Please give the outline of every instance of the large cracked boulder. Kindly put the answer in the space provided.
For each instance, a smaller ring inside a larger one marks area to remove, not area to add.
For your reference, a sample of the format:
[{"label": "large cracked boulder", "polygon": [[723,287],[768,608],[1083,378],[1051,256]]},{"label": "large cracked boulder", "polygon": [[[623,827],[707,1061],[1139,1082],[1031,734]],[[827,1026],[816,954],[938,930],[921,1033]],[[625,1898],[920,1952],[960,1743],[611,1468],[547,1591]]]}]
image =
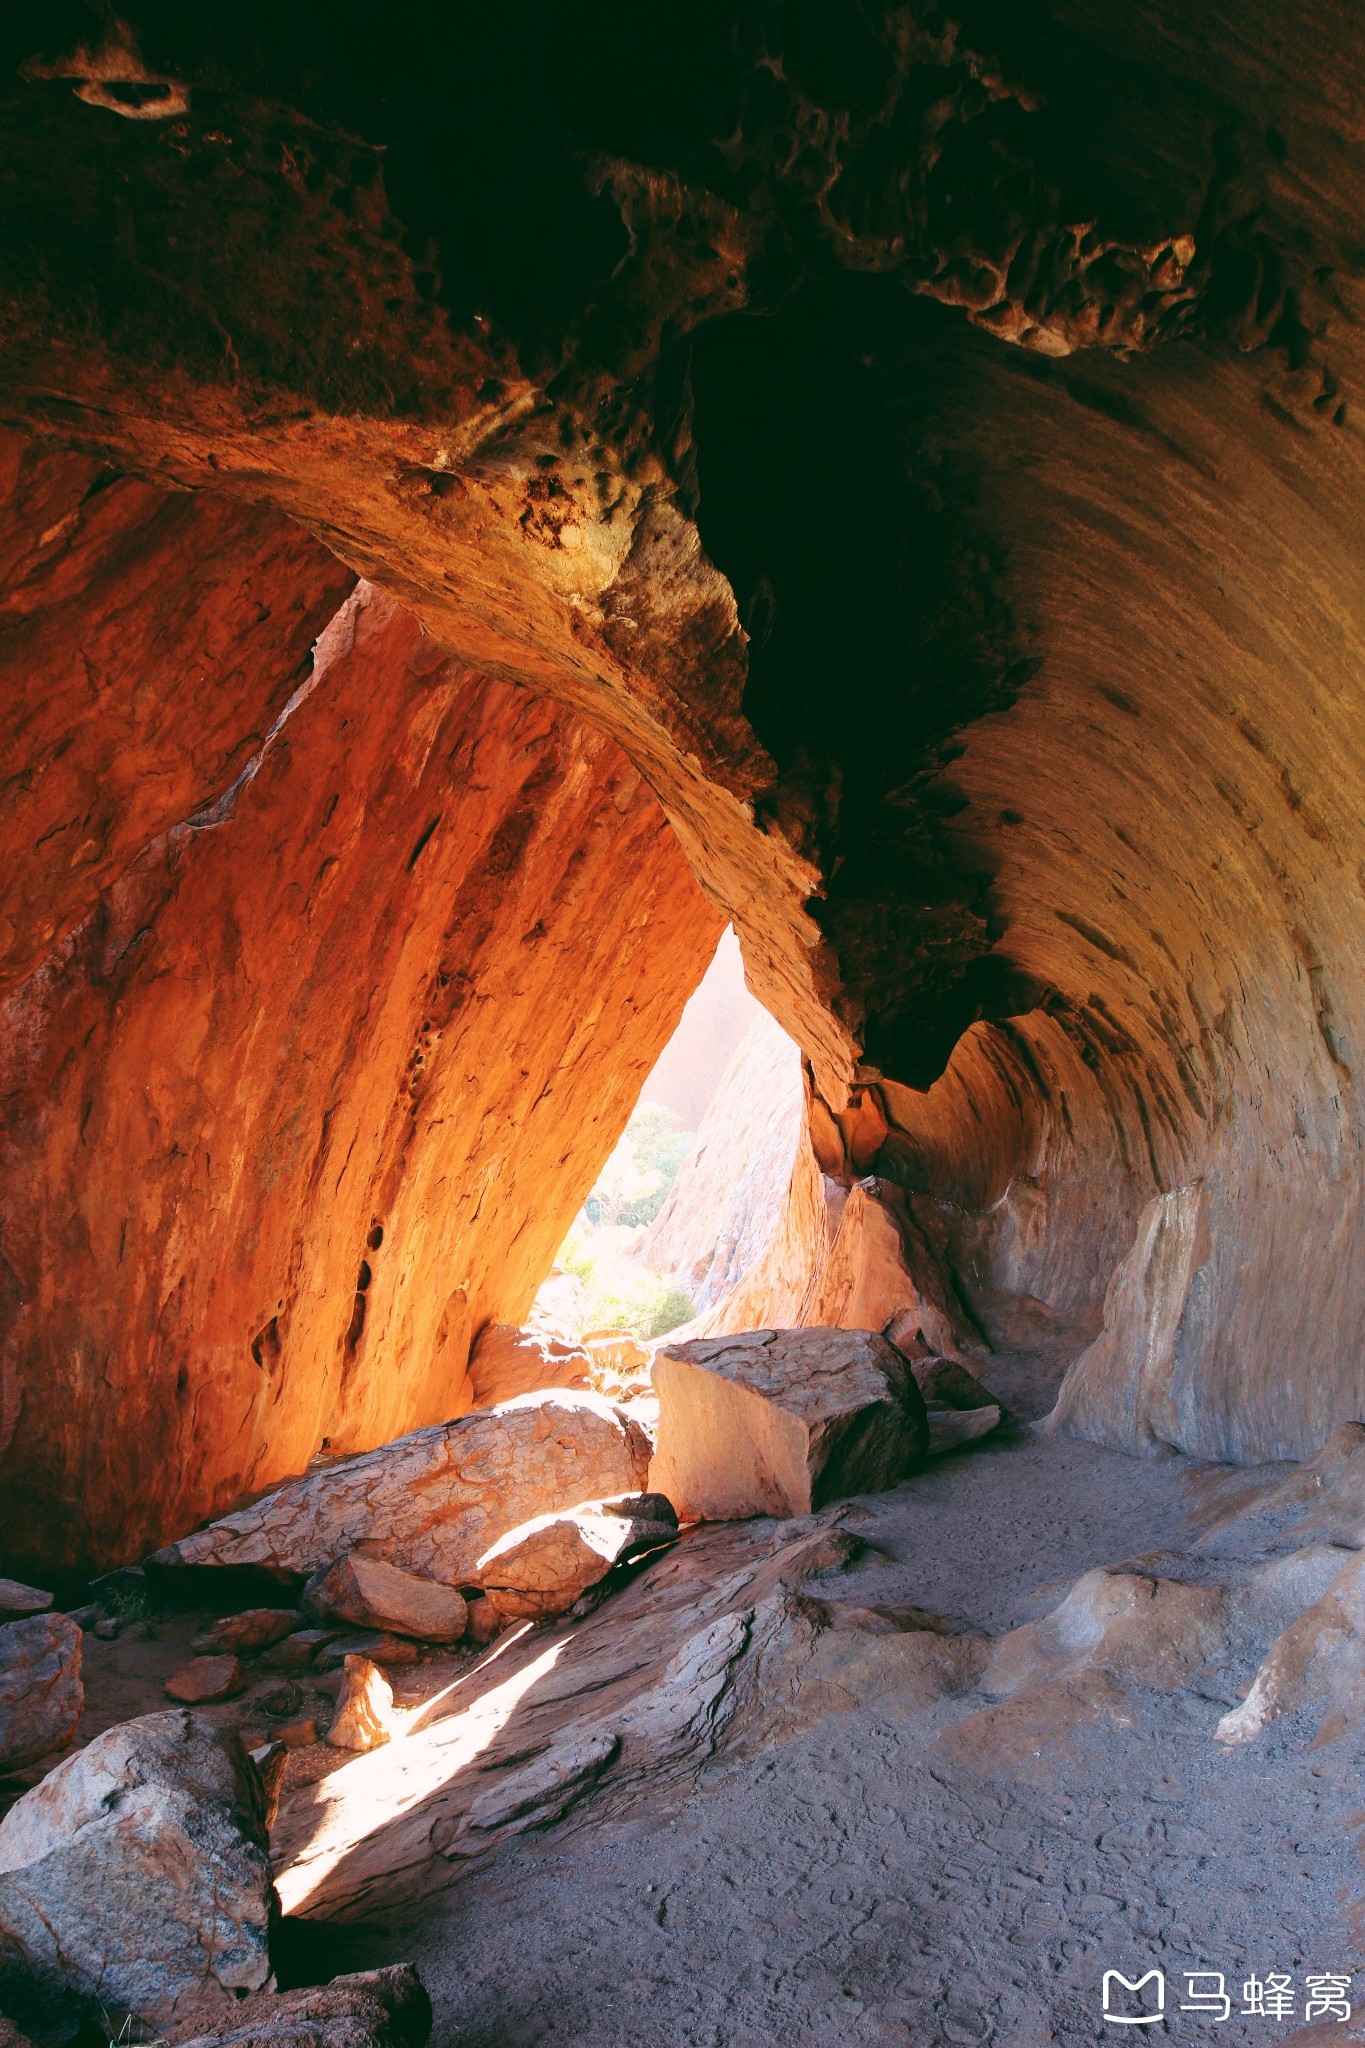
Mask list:
[{"label": "large cracked boulder", "polygon": [[74,1734],[84,1705],[81,1628],[65,1615],[43,1613],[0,1625],[0,1768],[18,1768],[62,1747]]},{"label": "large cracked boulder", "polygon": [[475,1563],[500,1535],[533,1517],[580,1502],[643,1489],[650,1455],[648,1440],[624,1412],[596,1394],[558,1392],[525,1397],[408,1435],[275,1488],[256,1502],[157,1552],[152,1562],[159,1569],[247,1565],[305,1578],[360,1545],[403,1571],[456,1585],[475,1582]]},{"label": "large cracked boulder", "polygon": [[659,1348],[651,1375],[660,1403],[658,1446],[649,1477],[652,1489],[668,1496],[682,1520],[727,1520],[762,1514],[801,1515],[839,1496],[882,1490],[906,1478],[929,1447],[925,1405],[907,1361],[890,1343],[870,1331],[809,1329],[765,1330]]},{"label": "large cracked boulder", "polygon": [[120,1724],[99,1736],[20,1799],[0,1825],[0,2005],[36,2038],[66,2037],[83,2018],[113,2021],[115,2032],[126,2016],[157,2033],[219,2023],[235,2010],[238,1997],[263,1989],[270,1982],[269,1936],[278,1908],[269,1868],[266,1787],[236,1733],[189,1711],[167,1711]]},{"label": "large cracked boulder", "polygon": [[446,1643],[457,1641],[464,1633],[467,1620],[466,1604],[460,1593],[448,1583],[406,1572],[374,1556],[352,1551],[309,1581],[305,1593],[308,1603],[321,1617],[349,1622],[361,1628],[385,1630],[420,1641]]},{"label": "large cracked boulder", "polygon": [[587,1502],[560,1514],[541,1516],[503,1536],[479,1561],[477,1577],[495,1611],[505,1619],[543,1619],[567,1612],[584,1593],[600,1582],[615,1565],[675,1540],[678,1520],[670,1502],[655,1492],[612,1501]]}]

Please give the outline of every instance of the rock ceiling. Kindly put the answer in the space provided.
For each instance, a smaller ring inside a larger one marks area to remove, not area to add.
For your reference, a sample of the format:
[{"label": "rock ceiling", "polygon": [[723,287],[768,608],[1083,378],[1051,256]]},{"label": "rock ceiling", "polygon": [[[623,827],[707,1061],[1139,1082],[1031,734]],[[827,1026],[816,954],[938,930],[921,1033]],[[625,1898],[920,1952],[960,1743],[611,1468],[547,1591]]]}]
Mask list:
[{"label": "rock ceiling", "polygon": [[[17,715],[4,819],[9,1153],[0,1274],[6,1467],[109,1502],[70,1554],[106,1553],[130,1498],[150,1536],[297,1462],[336,1426],[351,1445],[427,1417],[454,1390],[477,1322],[516,1319],[519,1289],[673,1018],[649,965],[700,963],[724,917],[739,929],[754,986],[809,1060],[818,1115],[851,1172],[868,1103],[889,1124],[876,1171],[899,1183],[989,1340],[1081,1353],[1062,1400],[1071,1424],[1113,1442],[1243,1458],[1303,1454],[1360,1409],[1362,885],[1361,36],[1345,4],[968,4],[955,11],[813,4],[447,12],[248,6],[17,7],[0,26],[0,416],[11,429],[7,625]],[[421,1295],[448,1230],[440,1177],[392,1120],[405,1059],[423,1060],[455,869],[397,901],[394,880],[442,804],[421,794],[428,745],[487,812],[490,838],[444,851],[490,908],[449,969],[488,977],[488,1048],[449,1068],[507,1166],[506,1213],[438,1255],[472,1320],[442,1345],[423,1322],[342,1388],[367,1232],[379,1226]],[[296,883],[342,763],[362,814],[322,931]],[[373,661],[344,652],[265,754],[260,750],[353,576],[366,578]],[[571,1030],[591,984],[603,999],[581,1055],[614,1099],[561,1101],[518,1167],[516,1138]],[[366,1190],[326,1194],[335,1129],[382,1094]],[[140,1376],[158,1426],[132,1456],[101,1403]],[[193,835],[198,817],[258,755],[227,854]],[[534,839],[548,867],[587,854],[601,880],[576,905],[532,872]],[[48,574],[83,621],[65,653],[36,621]],[[190,1193],[199,1145],[244,1165],[236,1193]],[[327,1013],[328,1080],[280,1052]],[[258,1413],[276,1342],[288,1389],[288,1428]],[[192,952],[224,996],[173,1010]],[[549,965],[542,985],[509,969],[539,925]],[[251,1065],[232,1006],[249,986],[262,1018]],[[202,1484],[152,1478],[218,1445]],[[147,1120],[154,1061],[176,1097]],[[366,1033],[392,1034],[381,1082]]]}]

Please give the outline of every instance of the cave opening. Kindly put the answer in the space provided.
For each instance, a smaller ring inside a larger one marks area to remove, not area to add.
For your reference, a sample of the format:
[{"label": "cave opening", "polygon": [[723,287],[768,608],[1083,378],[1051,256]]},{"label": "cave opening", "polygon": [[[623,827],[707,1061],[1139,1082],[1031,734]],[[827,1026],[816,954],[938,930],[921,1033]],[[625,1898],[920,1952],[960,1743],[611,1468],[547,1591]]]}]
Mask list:
[{"label": "cave opening", "polygon": [[1107,2024],[1360,2030],[1358,1781],[1365,1750],[1365,1119],[1362,1115],[1365,249],[1365,36],[1347,0],[1176,4],[716,0],[671,16],[623,6],[363,20],[357,8],[54,0],[0,29],[0,1262],[0,2038],[38,2048],[109,2037],[254,2048],[303,2030],[323,2048],[631,2039],[643,1984],[667,2038],[739,2044],[1092,2042]]}]

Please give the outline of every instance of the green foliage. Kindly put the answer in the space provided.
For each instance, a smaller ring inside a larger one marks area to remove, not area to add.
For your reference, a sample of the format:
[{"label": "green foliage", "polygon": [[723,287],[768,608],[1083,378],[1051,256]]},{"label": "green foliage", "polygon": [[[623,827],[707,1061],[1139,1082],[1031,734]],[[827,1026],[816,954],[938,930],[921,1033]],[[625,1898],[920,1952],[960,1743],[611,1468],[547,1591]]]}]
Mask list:
[{"label": "green foliage", "polygon": [[637,1228],[647,1224],[658,1214],[693,1143],[693,1134],[682,1131],[676,1113],[650,1104],[637,1110],[603,1169],[584,1207],[589,1221],[596,1224]]},{"label": "green foliage", "polygon": [[590,1220],[579,1219],[559,1253],[556,1264],[581,1282],[585,1296],[581,1329],[624,1329],[644,1338],[657,1338],[687,1321],[695,1311],[689,1297],[671,1281],[648,1270],[627,1256],[636,1231],[624,1226],[594,1226]]}]

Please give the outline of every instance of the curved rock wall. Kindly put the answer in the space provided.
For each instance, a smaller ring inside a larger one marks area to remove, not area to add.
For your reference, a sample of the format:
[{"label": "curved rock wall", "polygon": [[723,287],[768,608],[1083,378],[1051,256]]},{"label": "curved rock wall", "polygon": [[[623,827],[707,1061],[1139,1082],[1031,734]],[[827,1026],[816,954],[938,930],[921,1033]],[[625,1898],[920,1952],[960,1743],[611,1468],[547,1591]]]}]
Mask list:
[{"label": "curved rock wall", "polygon": [[47,1568],[124,1558],[307,1461],[318,1448],[353,1450],[467,1409],[466,1354],[484,1321],[518,1322],[716,942],[721,920],[702,900],[655,801],[613,744],[517,687],[459,670],[392,601],[362,585],[322,635],[309,691],[220,799],[146,842],[86,915],[12,994],[0,1020],[4,1432],[0,1444],[7,1554]]},{"label": "curved rock wall", "polygon": [[[211,0],[189,21],[129,0],[118,48],[92,49],[83,11],[6,22],[0,134],[0,408],[60,448],[283,511],[417,615],[460,668],[523,686],[597,725],[656,794],[709,900],[736,923],[755,991],[800,1045],[814,1076],[811,1135],[824,1172],[899,1182],[919,1230],[993,1340],[1079,1358],[1062,1407],[1072,1424],[1135,1448],[1159,1441],[1246,1459],[1307,1450],[1365,1401],[1354,1344],[1365,1300],[1359,1112],[1361,483],[1365,48],[1346,0],[1222,10],[1207,0],[913,9],[739,5],[677,24],[630,8],[448,22],[396,7],[384,36],[303,36],[262,17],[248,48],[232,8]],[[447,78],[459,73],[468,120],[451,123]]]}]

